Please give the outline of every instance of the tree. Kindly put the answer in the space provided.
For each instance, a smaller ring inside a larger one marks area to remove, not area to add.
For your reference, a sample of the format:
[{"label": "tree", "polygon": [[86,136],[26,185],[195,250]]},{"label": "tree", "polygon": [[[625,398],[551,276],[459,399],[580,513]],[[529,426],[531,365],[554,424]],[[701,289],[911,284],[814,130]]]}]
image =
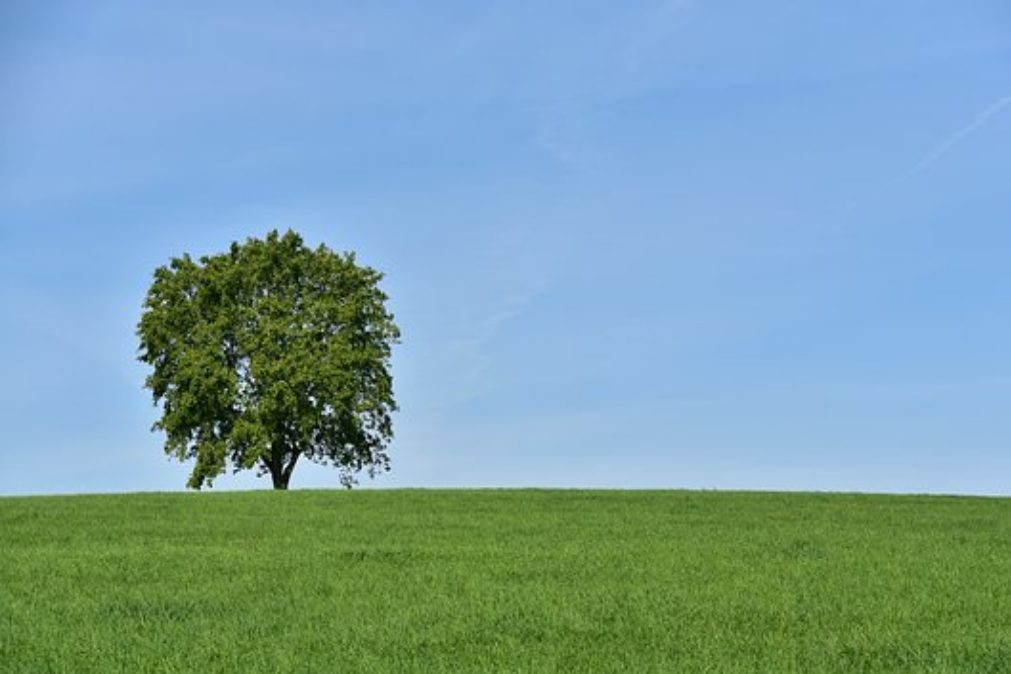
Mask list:
[{"label": "tree", "polygon": [[193,260],[187,253],[156,269],[137,331],[140,342],[139,360],[154,368],[145,381],[162,413],[152,429],[166,432],[165,453],[182,461],[196,459],[187,485],[197,490],[227,470],[256,469],[259,476],[269,473],[275,489],[286,489],[299,458],[337,467],[342,485],[350,487],[362,469],[371,476],[390,467],[386,448],[393,435],[391,413],[396,410],[390,370],[391,347],[401,336],[378,285],[383,274],[356,263],[354,253],[335,253],[323,245],[311,250],[295,232],[278,233],[275,229],[262,240],[249,237],[244,244],[232,243],[228,252]]}]

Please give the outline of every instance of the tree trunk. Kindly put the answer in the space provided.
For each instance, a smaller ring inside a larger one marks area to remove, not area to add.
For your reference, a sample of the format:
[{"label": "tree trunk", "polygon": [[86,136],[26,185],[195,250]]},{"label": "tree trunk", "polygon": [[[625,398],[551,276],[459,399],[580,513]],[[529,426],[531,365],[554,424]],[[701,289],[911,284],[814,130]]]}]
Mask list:
[{"label": "tree trunk", "polygon": [[290,474],[286,474],[283,472],[276,472],[271,469],[271,476],[273,484],[273,488],[276,490],[287,490],[290,478]]},{"label": "tree trunk", "polygon": [[286,464],[279,457],[274,459],[268,466],[272,480],[274,490],[287,490],[291,476],[300,455],[294,452]]}]

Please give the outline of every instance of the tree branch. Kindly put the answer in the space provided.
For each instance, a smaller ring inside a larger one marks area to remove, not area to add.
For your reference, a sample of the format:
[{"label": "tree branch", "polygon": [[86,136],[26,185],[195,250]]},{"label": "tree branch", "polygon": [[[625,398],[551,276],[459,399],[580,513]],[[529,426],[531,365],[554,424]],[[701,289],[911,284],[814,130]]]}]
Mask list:
[{"label": "tree branch", "polygon": [[296,450],[292,455],[288,463],[284,468],[282,473],[285,483],[289,481],[300,455]]}]

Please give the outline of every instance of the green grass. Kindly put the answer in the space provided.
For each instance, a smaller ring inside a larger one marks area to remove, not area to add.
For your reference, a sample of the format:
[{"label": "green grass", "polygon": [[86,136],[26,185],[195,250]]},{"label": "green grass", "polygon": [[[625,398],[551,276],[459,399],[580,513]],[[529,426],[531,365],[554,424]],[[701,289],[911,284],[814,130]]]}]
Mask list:
[{"label": "green grass", "polygon": [[343,491],[117,495],[0,499],[0,671],[91,671],[606,672],[1011,672],[1011,500],[943,497],[704,492],[518,491]]}]

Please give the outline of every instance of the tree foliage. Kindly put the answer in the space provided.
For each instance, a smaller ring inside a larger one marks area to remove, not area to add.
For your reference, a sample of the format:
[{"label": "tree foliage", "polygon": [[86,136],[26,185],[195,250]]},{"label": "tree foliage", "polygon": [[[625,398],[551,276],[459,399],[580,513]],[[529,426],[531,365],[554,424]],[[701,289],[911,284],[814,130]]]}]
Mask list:
[{"label": "tree foliage", "polygon": [[233,243],[227,253],[192,259],[187,253],[156,269],[138,328],[141,361],[154,368],[145,383],[163,413],[152,429],[165,431],[165,452],[181,461],[196,459],[187,486],[199,489],[227,470],[257,469],[259,475],[270,474],[275,488],[286,489],[299,458],[337,467],[342,485],[350,487],[363,469],[370,475],[390,467],[386,448],[393,435],[391,413],[396,410],[390,370],[391,345],[399,341],[399,331],[385,305],[387,297],[378,286],[383,274],[357,263],[353,253],[336,253],[324,246],[309,249],[297,233],[271,231],[263,240],[250,238],[244,243]]}]

